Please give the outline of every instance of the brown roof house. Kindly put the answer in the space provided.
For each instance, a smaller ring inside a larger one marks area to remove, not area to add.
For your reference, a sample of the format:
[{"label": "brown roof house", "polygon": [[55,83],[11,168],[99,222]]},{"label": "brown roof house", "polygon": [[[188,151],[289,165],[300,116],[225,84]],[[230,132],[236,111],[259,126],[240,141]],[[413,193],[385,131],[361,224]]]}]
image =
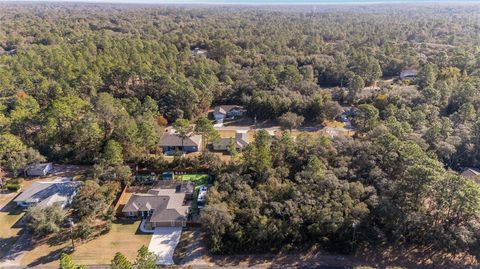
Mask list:
[{"label": "brown roof house", "polygon": [[469,178],[479,184],[480,184],[480,171],[476,169],[472,168],[466,168],[460,175],[464,177]]},{"label": "brown roof house", "polygon": [[185,153],[199,152],[202,148],[202,135],[193,135],[187,138],[183,139],[182,143],[182,138],[175,134],[169,133],[165,133],[160,140],[160,145],[165,155],[171,155],[177,151]]},{"label": "brown roof house", "polygon": [[249,141],[247,132],[237,132],[234,138],[222,138],[218,141],[215,143],[213,143],[213,149],[219,151],[226,151],[228,150],[231,143],[234,143],[235,147],[236,150],[239,151],[243,150],[249,143]]},{"label": "brown roof house", "polygon": [[185,227],[193,194],[194,188],[194,184],[189,182],[169,181],[160,181],[157,185],[146,193],[137,193],[132,195],[127,203],[122,210],[123,215],[130,218],[140,218],[146,220],[145,227],[151,229],[157,227]]}]

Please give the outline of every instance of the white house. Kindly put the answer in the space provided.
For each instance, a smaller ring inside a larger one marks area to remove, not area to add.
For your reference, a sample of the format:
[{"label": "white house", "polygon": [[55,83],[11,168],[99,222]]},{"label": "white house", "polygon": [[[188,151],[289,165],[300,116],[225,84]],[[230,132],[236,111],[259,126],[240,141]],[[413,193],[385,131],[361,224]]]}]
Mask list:
[{"label": "white house", "polygon": [[26,172],[27,175],[30,176],[45,176],[53,171],[53,163],[43,163],[41,164],[33,164],[27,167]]},{"label": "white house", "polygon": [[22,207],[27,208],[34,205],[38,205],[43,207],[50,206],[54,204],[60,204],[62,208],[68,206],[71,202],[76,193],[77,189],[82,182],[73,181],[59,181],[39,182],[35,182],[27,189],[14,199],[14,201],[18,206]]},{"label": "white house", "polygon": [[215,107],[213,114],[215,120],[219,123],[223,122],[226,119],[232,119],[236,118],[241,117],[245,114],[245,110],[242,106],[234,105],[223,105]]},{"label": "white house", "polygon": [[418,72],[417,70],[405,70],[400,73],[400,79],[402,80],[410,78],[413,78],[417,76]]},{"label": "white house", "polygon": [[194,55],[194,57],[197,56],[207,55],[208,51],[207,50],[201,49],[197,47],[191,51],[193,57]]}]

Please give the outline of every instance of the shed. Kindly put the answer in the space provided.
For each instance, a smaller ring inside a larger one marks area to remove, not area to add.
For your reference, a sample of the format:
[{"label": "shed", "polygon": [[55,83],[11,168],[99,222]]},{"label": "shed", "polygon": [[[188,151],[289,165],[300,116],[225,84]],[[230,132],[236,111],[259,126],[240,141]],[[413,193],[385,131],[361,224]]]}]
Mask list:
[{"label": "shed", "polygon": [[163,172],[162,175],[162,180],[174,180],[175,178],[174,172],[170,171],[166,172]]}]

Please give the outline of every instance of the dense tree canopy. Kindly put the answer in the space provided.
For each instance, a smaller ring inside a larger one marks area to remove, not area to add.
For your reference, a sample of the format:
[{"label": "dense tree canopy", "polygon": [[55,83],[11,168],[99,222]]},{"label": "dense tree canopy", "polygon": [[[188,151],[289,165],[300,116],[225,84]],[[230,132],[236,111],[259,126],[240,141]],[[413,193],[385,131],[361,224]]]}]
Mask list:
[{"label": "dense tree canopy", "polygon": [[[319,134],[286,132],[280,137],[272,137],[265,131],[256,132],[254,141],[240,153],[229,147],[235,158],[228,164],[221,163],[206,152],[194,161],[176,157],[171,165],[180,167],[210,165],[215,180],[201,217],[211,250],[216,253],[259,252],[300,249],[315,246],[342,251],[353,249],[358,241],[376,244],[385,242],[422,244],[449,251],[478,251],[480,202],[479,185],[454,173],[467,166],[480,167],[480,53],[478,29],[479,6],[392,7],[326,7],[316,12],[301,7],[264,9],[231,7],[190,9],[173,7],[72,4],[3,4],[0,10],[0,164],[14,174],[30,163],[46,160],[62,162],[95,164],[94,180],[84,182],[73,202],[74,213],[85,222],[105,214],[119,180],[125,185],[130,184],[131,172],[126,163],[145,162],[160,152],[158,143],[164,126],[170,124],[183,139],[198,132],[210,143],[219,138],[206,116],[212,106],[219,104],[237,104],[245,106],[248,117],[282,124],[284,129],[292,130],[303,124],[319,127],[351,108],[349,119],[356,132],[354,137],[336,136],[330,139]],[[142,268],[151,268],[152,256],[143,248],[135,264]],[[401,80],[397,77],[405,70],[419,71],[416,77]],[[201,55],[191,52],[197,47],[208,52]],[[130,266],[120,257],[116,257],[120,266]]]}]

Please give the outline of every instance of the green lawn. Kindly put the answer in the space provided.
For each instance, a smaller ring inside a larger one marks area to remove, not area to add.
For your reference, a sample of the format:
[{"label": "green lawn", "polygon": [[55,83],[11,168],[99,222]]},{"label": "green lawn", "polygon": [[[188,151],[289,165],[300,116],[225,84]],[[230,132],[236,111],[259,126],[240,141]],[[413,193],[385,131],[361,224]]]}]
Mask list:
[{"label": "green lawn", "polygon": [[196,190],[205,185],[209,183],[209,179],[210,179],[208,174],[186,174],[184,175],[175,175],[178,176],[183,181],[190,181],[195,183],[196,185],[195,190],[196,188]]}]

